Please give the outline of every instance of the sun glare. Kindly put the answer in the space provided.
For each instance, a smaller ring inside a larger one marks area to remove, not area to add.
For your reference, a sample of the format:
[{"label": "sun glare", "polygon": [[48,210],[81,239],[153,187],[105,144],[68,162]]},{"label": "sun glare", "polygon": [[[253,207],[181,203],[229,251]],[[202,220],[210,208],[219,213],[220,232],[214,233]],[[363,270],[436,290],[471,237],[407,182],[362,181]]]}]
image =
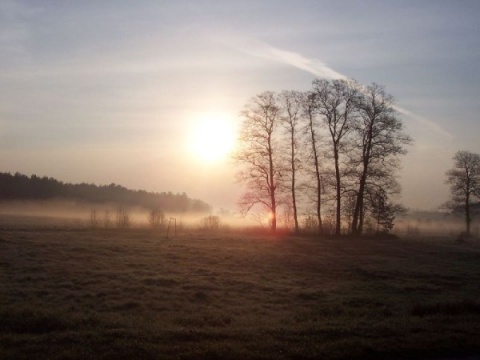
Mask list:
[{"label": "sun glare", "polygon": [[188,145],[192,153],[200,160],[206,162],[217,162],[226,158],[233,149],[235,142],[235,129],[233,119],[226,114],[204,114],[192,120],[191,131]]}]

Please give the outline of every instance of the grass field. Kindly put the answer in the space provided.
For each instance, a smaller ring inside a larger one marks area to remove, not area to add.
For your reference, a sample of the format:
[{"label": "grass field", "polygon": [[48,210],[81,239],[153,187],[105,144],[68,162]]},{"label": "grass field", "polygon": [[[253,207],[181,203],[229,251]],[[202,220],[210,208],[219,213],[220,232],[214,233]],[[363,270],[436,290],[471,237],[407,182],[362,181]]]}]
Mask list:
[{"label": "grass field", "polygon": [[480,352],[480,246],[474,242],[461,244],[446,240],[324,239],[228,233],[221,234],[186,232],[167,240],[164,235],[147,230],[95,230],[49,226],[17,226],[0,228],[0,359],[361,359],[432,359],[475,358]]}]

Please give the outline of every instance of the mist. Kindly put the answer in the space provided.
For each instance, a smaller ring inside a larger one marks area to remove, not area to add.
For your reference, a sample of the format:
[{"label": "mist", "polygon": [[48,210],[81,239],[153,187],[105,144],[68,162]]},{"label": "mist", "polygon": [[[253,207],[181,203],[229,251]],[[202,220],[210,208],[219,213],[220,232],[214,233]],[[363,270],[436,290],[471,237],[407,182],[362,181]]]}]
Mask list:
[{"label": "mist", "polygon": [[[120,210],[128,217],[128,228],[152,228],[150,221],[151,210],[136,206],[122,206],[114,203],[100,204],[95,204],[71,200],[59,199],[50,200],[0,201],[0,225],[5,226],[70,226],[78,228],[92,228],[92,214],[95,212],[97,222],[95,228],[117,228],[116,220],[117,214]],[[219,210],[215,214],[194,212],[162,212],[163,219],[158,229],[164,231],[171,219],[175,219],[179,229],[206,229],[205,219],[212,216],[218,218],[219,228],[225,230],[231,228],[240,228],[256,224],[256,222],[242,217],[237,214],[224,210]],[[104,224],[107,216],[109,218],[108,224]]]}]

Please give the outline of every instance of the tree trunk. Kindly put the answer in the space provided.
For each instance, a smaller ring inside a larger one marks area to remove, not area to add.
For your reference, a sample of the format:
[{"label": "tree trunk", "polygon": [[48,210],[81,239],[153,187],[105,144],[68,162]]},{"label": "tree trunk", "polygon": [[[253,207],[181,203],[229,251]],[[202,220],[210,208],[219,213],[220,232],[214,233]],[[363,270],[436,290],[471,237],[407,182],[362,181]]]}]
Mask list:
[{"label": "tree trunk", "polygon": [[321,190],[322,182],[320,173],[320,169],[316,145],[317,139],[316,141],[315,132],[313,126],[313,121],[311,115],[310,116],[309,123],[311,138],[312,149],[314,161],[315,173],[317,186],[316,191],[317,189],[316,207],[316,211],[318,226],[318,230],[320,234],[323,234],[323,226],[321,214]]},{"label": "tree trunk", "polygon": [[271,231],[274,232],[276,231],[276,219],[277,221],[276,212],[276,200],[274,194],[272,194],[272,200],[271,198],[272,204],[272,212],[271,227]]},{"label": "tree trunk", "polygon": [[364,208],[365,210],[364,201],[364,195],[362,198],[362,206],[360,207],[360,211],[359,222],[357,230],[358,236],[359,236],[363,233],[364,221],[364,215],[365,213]]},{"label": "tree trunk", "polygon": [[364,167],[362,175],[360,179],[359,189],[357,195],[357,199],[355,205],[352,223],[352,227],[351,229],[352,235],[357,236],[361,235],[363,228],[363,207],[364,197],[366,178],[366,166],[364,163]]},{"label": "tree trunk", "polygon": [[295,156],[295,133],[292,128],[291,137],[291,162],[292,180],[291,185],[292,203],[294,216],[295,234],[299,234],[299,227],[297,210],[296,197],[295,189],[296,189],[296,179]]},{"label": "tree trunk", "polygon": [[465,216],[466,224],[466,233],[467,237],[470,237],[471,233],[471,223],[470,204],[469,195],[468,191],[466,195],[465,206],[465,212],[466,218]]},{"label": "tree trunk", "polygon": [[277,218],[276,213],[276,203],[275,192],[274,171],[273,156],[271,142],[271,135],[269,135],[268,140],[268,145],[269,167],[269,174],[270,178],[268,184],[270,192],[271,204],[271,217],[272,215],[271,224],[271,231],[274,232],[276,231],[276,222]]},{"label": "tree trunk", "polygon": [[340,235],[341,231],[341,196],[340,179],[339,158],[338,149],[336,144],[334,144],[334,156],[335,166],[336,188],[336,220],[335,235]]},{"label": "tree trunk", "polygon": [[323,226],[321,214],[321,179],[318,168],[318,161],[316,166],[317,178],[317,204],[316,208],[317,216],[318,228],[319,234],[323,234]]},{"label": "tree trunk", "polygon": [[[298,234],[299,232],[299,226],[297,210],[296,201],[295,192],[296,191],[292,190],[293,202],[294,221],[295,230],[295,234]],[[293,185],[292,187],[294,187]]]},{"label": "tree trunk", "polygon": [[362,173],[360,179],[359,190],[357,196],[357,200],[355,208],[354,213],[352,224],[352,235],[356,236],[360,236],[363,230],[364,206],[364,195],[369,165],[372,146],[373,129],[373,125],[375,122],[376,117],[372,117],[368,125],[367,141],[363,143],[362,159],[363,165]]}]

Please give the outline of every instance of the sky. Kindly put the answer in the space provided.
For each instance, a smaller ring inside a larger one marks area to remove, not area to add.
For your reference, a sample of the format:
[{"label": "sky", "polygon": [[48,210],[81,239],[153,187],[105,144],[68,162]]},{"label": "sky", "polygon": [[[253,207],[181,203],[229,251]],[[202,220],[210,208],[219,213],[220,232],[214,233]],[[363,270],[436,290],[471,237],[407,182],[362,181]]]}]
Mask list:
[{"label": "sky", "polygon": [[380,83],[396,98],[397,109],[407,132],[414,140],[402,162],[399,180],[402,186],[402,203],[412,209],[435,209],[449,197],[444,172],[452,166],[452,157],[458,149],[480,153],[480,70],[480,2],[475,0],[331,1],[201,1],[147,1],[0,0],[0,171],[53,177],[65,182],[105,184],[115,183],[131,188],[152,191],[186,192],[190,197],[202,199],[217,208],[235,209],[241,189],[235,181],[235,167],[229,158],[204,159],[205,142],[191,146],[202,132],[199,126],[210,119],[227,124],[234,131],[240,123],[239,113],[251,97],[264,91],[310,90],[313,79],[351,77],[364,84]]}]

